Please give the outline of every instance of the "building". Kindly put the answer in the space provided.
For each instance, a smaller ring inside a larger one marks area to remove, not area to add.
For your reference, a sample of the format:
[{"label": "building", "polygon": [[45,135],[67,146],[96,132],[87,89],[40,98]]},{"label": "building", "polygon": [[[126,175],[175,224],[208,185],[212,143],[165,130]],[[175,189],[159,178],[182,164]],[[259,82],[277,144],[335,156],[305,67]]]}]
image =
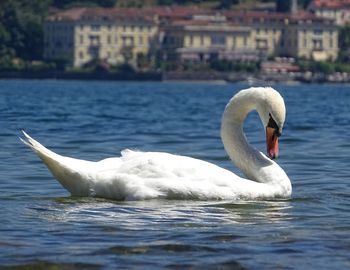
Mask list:
[{"label": "building", "polygon": [[312,59],[317,61],[332,60],[336,60],[338,53],[338,32],[337,27],[332,19],[321,18],[307,12],[300,12],[291,15],[287,20],[284,34],[285,46],[285,55],[300,58]]},{"label": "building", "polygon": [[330,59],[334,61],[337,57],[338,51],[338,35],[337,28],[332,19],[320,18],[311,13],[302,11],[290,13],[264,12],[253,12],[227,11],[225,14],[228,20],[251,27],[250,40],[252,48],[260,52],[260,55],[281,56],[286,56],[298,58],[302,57],[307,59],[322,60]]},{"label": "building", "polygon": [[45,44],[44,57],[47,59],[66,59],[73,67],[80,67],[94,60],[103,60],[110,64],[115,64],[127,62],[136,63],[138,56],[143,55],[148,56],[157,41],[158,27],[157,18],[151,15],[143,14],[141,10],[133,9],[114,9],[92,8],[76,8],[61,12],[49,17],[44,24],[44,36]]},{"label": "building", "polygon": [[257,11],[219,11],[189,7],[152,7],[139,9],[135,8],[75,8],[49,16],[44,25],[45,48],[44,57],[49,60],[62,59],[66,60],[71,66],[80,67],[92,61],[101,60],[112,65],[126,62],[135,65],[141,57],[151,58],[159,54],[162,60],[175,61],[207,62],[213,59],[252,61],[264,60],[269,56],[284,56],[319,60],[336,59],[338,52],[338,31],[333,19],[319,17],[314,14],[304,11],[288,13],[284,13]]},{"label": "building", "polygon": [[307,9],[309,11],[315,14],[316,16],[324,18],[333,19],[337,25],[344,25],[348,23],[350,23],[350,0],[313,0],[309,5]]},{"label": "building", "polygon": [[211,59],[218,59],[252,61],[264,60],[269,56],[285,56],[299,58],[312,59],[317,61],[328,60],[336,60],[338,53],[338,31],[333,19],[321,18],[311,13],[303,11],[296,11],[289,13],[284,13],[257,11],[234,11],[213,12],[200,13],[189,15],[183,19],[173,19],[164,27],[159,28],[164,31],[162,49],[166,59],[173,59],[176,55],[178,60],[201,62]]},{"label": "building", "polygon": [[164,37],[162,41],[163,58],[170,60],[178,59],[182,62],[186,61],[195,62],[207,62],[214,59],[224,59],[233,60],[238,59],[253,60],[257,60],[257,57],[254,53],[251,47],[250,36],[251,31],[250,27],[237,25],[227,21],[226,16],[215,14],[213,15],[193,15],[190,19],[182,20],[175,20],[163,28],[163,33]]}]

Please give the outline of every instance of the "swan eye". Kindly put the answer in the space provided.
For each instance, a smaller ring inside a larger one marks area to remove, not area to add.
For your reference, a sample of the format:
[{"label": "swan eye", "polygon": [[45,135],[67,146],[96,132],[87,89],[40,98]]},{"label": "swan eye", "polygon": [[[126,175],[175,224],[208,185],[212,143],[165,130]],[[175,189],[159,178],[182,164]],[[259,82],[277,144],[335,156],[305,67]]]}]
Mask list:
[{"label": "swan eye", "polygon": [[275,130],[274,134],[278,137],[282,135],[281,134],[279,127],[276,122],[273,118],[269,112],[269,121],[267,127],[269,128],[273,128]]}]

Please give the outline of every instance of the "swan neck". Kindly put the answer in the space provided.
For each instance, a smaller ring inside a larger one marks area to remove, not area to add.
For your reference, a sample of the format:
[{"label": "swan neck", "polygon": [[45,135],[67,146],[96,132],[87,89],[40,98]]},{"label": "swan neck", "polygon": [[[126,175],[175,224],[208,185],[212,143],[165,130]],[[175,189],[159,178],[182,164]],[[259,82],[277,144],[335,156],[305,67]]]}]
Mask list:
[{"label": "swan neck", "polygon": [[264,181],[259,174],[259,169],[263,166],[271,165],[272,161],[249,144],[243,131],[243,124],[249,112],[253,110],[259,110],[259,102],[254,95],[243,95],[239,94],[230,100],[223,114],[221,129],[221,135],[225,150],[234,164],[243,172],[248,179],[260,182]]},{"label": "swan neck", "polygon": [[243,131],[243,124],[249,112],[256,109],[265,127],[266,126],[264,117],[268,111],[266,111],[266,91],[271,91],[261,88],[255,89],[251,88],[251,89],[242,90],[232,98],[226,107],[222,117],[221,134],[222,139],[225,149],[233,163],[243,172],[248,179],[258,182],[268,184],[270,192],[272,189],[276,196],[289,196],[292,189],[290,180],[282,168],[276,163],[261,152],[254,148],[248,143]]},{"label": "swan neck", "polygon": [[251,106],[231,100],[231,101],[227,106],[224,112],[222,119],[221,131],[221,135],[224,147],[226,151],[230,158],[237,167],[245,174],[250,174],[246,171],[246,167],[244,163],[246,163],[252,148],[248,143],[245,136],[243,132],[243,124],[246,117],[248,113],[252,110]]}]

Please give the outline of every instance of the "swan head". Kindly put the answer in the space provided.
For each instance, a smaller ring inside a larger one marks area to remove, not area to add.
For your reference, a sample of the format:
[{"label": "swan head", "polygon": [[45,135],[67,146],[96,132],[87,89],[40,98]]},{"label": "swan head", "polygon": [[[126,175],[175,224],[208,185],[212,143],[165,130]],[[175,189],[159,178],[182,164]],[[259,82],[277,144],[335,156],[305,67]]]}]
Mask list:
[{"label": "swan head", "polygon": [[232,136],[232,133],[237,134],[242,127],[244,121],[248,113],[254,110],[258,112],[266,133],[267,156],[271,159],[278,158],[278,139],[281,134],[285,120],[286,112],[284,101],[281,95],[277,91],[270,87],[253,87],[239,91],[230,101],[227,105],[223,114],[221,130],[221,136],[223,140],[226,151],[229,152],[232,160],[235,152],[240,152],[239,147],[240,144],[231,139],[237,135]]},{"label": "swan head", "polygon": [[265,127],[266,137],[267,153],[269,158],[273,159],[278,157],[278,138],[281,136],[286,114],[286,111],[284,101],[281,95],[275,89],[269,87],[265,88],[259,88],[259,98],[257,102],[257,110],[258,112],[264,127]]}]

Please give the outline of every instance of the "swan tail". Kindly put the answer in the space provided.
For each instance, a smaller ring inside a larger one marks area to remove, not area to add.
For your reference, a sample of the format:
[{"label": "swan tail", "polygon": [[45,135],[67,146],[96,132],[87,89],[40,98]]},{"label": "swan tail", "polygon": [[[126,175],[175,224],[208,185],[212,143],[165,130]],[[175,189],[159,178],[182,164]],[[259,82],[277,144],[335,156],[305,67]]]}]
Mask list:
[{"label": "swan tail", "polygon": [[43,161],[46,165],[47,165],[45,161],[47,160],[49,163],[50,161],[49,160],[55,160],[60,156],[48,149],[28,135],[25,131],[22,131],[22,132],[25,137],[25,139],[21,138],[22,137],[19,138],[22,142],[33,150]]},{"label": "swan tail", "polygon": [[52,174],[61,184],[65,188],[73,195],[80,196],[85,196],[89,194],[89,190],[88,183],[85,183],[83,176],[78,168],[80,165],[86,166],[83,161],[81,161],[67,157],[62,156],[53,152],[28,135],[26,132],[22,131],[24,138],[19,138],[22,142],[33,150],[48,168]]}]

